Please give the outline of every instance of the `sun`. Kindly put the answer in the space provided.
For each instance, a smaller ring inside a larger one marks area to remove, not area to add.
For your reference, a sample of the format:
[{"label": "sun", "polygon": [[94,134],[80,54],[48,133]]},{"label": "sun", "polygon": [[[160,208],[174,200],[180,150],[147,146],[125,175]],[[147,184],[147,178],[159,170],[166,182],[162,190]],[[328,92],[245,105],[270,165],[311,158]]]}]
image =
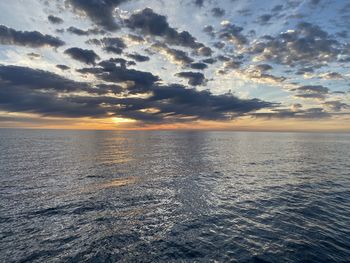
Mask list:
[{"label": "sun", "polygon": [[132,119],[126,118],[113,117],[112,119],[113,123],[119,124],[124,123],[131,123],[136,122],[136,121]]}]

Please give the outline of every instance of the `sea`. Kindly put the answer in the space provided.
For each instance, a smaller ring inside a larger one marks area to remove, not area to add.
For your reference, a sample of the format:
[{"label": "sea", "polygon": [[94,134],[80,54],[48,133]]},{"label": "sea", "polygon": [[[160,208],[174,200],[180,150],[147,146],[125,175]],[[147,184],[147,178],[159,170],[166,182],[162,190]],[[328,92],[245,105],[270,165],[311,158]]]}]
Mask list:
[{"label": "sea", "polygon": [[0,129],[0,262],[350,262],[350,133],[306,133],[195,131],[89,131],[10,129]]}]

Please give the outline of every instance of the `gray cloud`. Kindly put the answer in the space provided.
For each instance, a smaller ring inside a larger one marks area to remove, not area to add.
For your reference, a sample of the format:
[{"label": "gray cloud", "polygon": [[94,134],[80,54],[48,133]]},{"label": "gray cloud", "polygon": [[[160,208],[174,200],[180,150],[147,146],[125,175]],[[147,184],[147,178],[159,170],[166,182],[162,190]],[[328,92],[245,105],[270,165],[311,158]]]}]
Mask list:
[{"label": "gray cloud", "polygon": [[207,68],[208,67],[207,64],[198,62],[196,63],[191,63],[190,66],[192,69],[203,70]]},{"label": "gray cloud", "polygon": [[121,54],[126,47],[126,45],[123,40],[122,38],[116,37],[104,37],[106,38],[98,39],[91,39],[86,42],[86,43],[91,44],[99,45],[103,47],[103,51],[104,50],[109,53],[120,54]]},{"label": "gray cloud", "polygon": [[326,87],[319,85],[305,85],[307,86],[303,86],[296,88],[291,89],[292,91],[296,91],[299,93],[295,95],[295,97],[307,99],[317,99],[324,100],[329,92],[329,89]]},{"label": "gray cloud", "polygon": [[65,65],[58,64],[57,66],[56,64],[56,67],[64,71],[65,70],[67,70],[71,68]]},{"label": "gray cloud", "polygon": [[105,34],[105,31],[97,28],[95,28],[84,30],[77,28],[73,26],[72,26],[68,28],[67,27],[67,32],[69,32],[69,33],[81,36],[95,35],[100,34]]},{"label": "gray cloud", "polygon": [[[46,116],[79,117],[92,117],[97,118],[109,116],[116,116],[135,119],[144,122],[177,122],[201,119],[210,120],[224,120],[244,115],[260,109],[274,107],[275,104],[255,99],[239,99],[231,94],[219,95],[214,95],[209,91],[199,91],[175,84],[159,86],[154,82],[159,79],[150,73],[137,71],[115,66],[114,68],[101,67],[89,68],[84,71],[95,74],[98,78],[113,82],[130,81],[135,83],[126,89],[116,84],[99,84],[93,87],[86,83],[76,82],[46,71],[16,66],[0,66],[0,109],[8,111],[37,113]],[[149,93],[149,97],[141,98],[120,97],[108,96],[109,93],[119,94],[125,92],[134,92],[135,86],[145,85],[143,91]],[[91,96],[77,95],[80,91],[90,92]],[[156,111],[146,111],[149,109],[156,109]],[[66,96],[60,96],[63,92]]]},{"label": "gray cloud", "polygon": [[50,14],[47,18],[49,19],[47,20],[53,24],[60,24],[64,22],[63,19],[62,19],[59,17],[51,15]]},{"label": "gray cloud", "polygon": [[299,23],[295,30],[282,33],[275,37],[269,36],[265,38],[265,41],[261,40],[254,43],[251,48],[252,54],[258,54],[260,60],[267,61],[272,61],[276,63],[290,65],[288,66],[303,65],[321,65],[327,62],[336,61],[339,54],[341,54],[344,50],[344,46],[334,39],[332,39],[330,35],[319,27],[305,22]]},{"label": "gray cloud", "polygon": [[332,116],[331,114],[327,112],[322,108],[310,108],[305,110],[299,109],[295,110],[287,109],[272,109],[271,112],[261,113],[257,113],[251,114],[254,116],[260,118],[272,119],[273,118],[284,119],[288,118],[297,119],[313,119],[328,118]]},{"label": "gray cloud", "polygon": [[135,60],[135,61],[140,62],[145,62],[150,60],[151,59],[147,56],[142,55],[135,53],[133,54],[127,54],[127,58],[128,57]]},{"label": "gray cloud", "polygon": [[214,17],[221,17],[225,14],[225,10],[221,8],[217,7],[213,8],[212,7],[211,12]]},{"label": "gray cloud", "polygon": [[3,25],[0,25],[0,44],[7,45],[15,45],[32,47],[36,48],[45,46],[58,47],[63,46],[65,43],[58,38],[50,35],[44,35],[37,31],[18,31],[14,29],[7,27]]},{"label": "gray cloud", "polygon": [[188,84],[192,86],[196,86],[205,84],[206,82],[205,78],[203,74],[199,72],[182,72],[175,74],[175,75],[179,77],[188,79]]},{"label": "gray cloud", "polygon": [[75,47],[64,50],[66,51],[63,52],[68,55],[72,58],[86,64],[94,64],[97,62],[95,61],[100,59],[98,55],[92,50],[83,49]]},{"label": "gray cloud", "polygon": [[190,57],[189,56],[187,52],[177,49],[170,48],[166,45],[161,43],[157,43],[152,45],[152,48],[159,51],[163,52],[168,56],[169,56],[171,60],[177,63],[185,64],[189,64],[193,62],[193,59]]},{"label": "gray cloud", "polygon": [[134,30],[138,30],[145,35],[147,35],[163,37],[167,44],[178,45],[195,49],[200,48],[205,46],[197,41],[189,32],[185,31],[179,32],[168,24],[166,17],[153,12],[153,10],[149,8],[146,8],[141,11],[133,14],[127,19],[124,21],[127,27]]},{"label": "gray cloud", "polygon": [[248,41],[246,37],[242,34],[243,28],[232,24],[226,23],[228,24],[224,24],[222,29],[220,30],[219,35],[220,38],[228,41],[238,46],[242,46],[248,43]]},{"label": "gray cloud", "polygon": [[122,3],[128,0],[66,0],[66,4],[75,10],[82,12],[88,17],[95,23],[100,26],[109,31],[113,31],[119,29],[119,25],[116,22],[114,16],[114,9]]},{"label": "gray cloud", "polygon": [[333,101],[326,101],[323,103],[323,107],[324,106],[329,109],[333,111],[339,112],[340,111],[343,109],[350,109],[350,105],[347,104],[337,100]]}]

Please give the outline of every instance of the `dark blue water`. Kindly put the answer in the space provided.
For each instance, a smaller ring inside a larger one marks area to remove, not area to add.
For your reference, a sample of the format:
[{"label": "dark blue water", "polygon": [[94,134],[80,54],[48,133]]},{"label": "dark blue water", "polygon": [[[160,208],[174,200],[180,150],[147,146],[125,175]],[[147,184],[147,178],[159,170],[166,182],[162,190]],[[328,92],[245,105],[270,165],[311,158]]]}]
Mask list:
[{"label": "dark blue water", "polygon": [[350,134],[271,133],[227,132],[126,132],[15,130],[0,130],[0,262],[164,262],[175,261],[184,262],[350,262]]}]

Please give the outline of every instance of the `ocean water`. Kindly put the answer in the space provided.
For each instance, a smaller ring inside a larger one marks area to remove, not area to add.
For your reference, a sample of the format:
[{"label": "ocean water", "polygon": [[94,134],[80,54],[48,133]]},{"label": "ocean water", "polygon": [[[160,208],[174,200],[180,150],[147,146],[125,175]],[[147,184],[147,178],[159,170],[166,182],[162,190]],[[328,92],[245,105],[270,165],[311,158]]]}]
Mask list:
[{"label": "ocean water", "polygon": [[20,130],[0,129],[0,262],[350,262],[350,134],[304,133],[205,132],[140,132]]}]

